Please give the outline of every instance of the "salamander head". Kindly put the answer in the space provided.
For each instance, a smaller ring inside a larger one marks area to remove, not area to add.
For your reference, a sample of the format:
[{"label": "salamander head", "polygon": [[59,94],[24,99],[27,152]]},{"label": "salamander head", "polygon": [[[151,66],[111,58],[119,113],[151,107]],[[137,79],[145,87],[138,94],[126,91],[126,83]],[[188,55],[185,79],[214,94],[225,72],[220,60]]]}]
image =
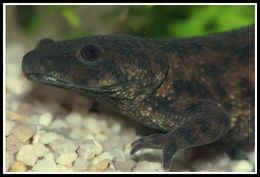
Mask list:
[{"label": "salamander head", "polygon": [[123,36],[94,36],[79,39],[63,41],[54,41],[50,39],[42,39],[34,50],[27,53],[23,58],[22,67],[24,74],[28,79],[45,84],[52,85],[65,88],[72,89],[89,96],[98,95],[108,95],[119,98],[129,98],[134,97],[138,94],[143,95],[142,98],[154,91],[164,79],[168,68],[167,59],[162,59],[162,54],[160,50],[156,48],[152,41],[148,41],[133,37]]}]

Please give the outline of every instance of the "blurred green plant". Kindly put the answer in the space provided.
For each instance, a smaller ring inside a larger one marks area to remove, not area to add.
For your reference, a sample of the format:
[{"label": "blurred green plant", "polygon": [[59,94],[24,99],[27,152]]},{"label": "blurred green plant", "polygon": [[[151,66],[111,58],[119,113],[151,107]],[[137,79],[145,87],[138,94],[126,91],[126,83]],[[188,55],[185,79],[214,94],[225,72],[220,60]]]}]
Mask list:
[{"label": "blurred green plant", "polygon": [[37,15],[37,10],[36,12],[35,6],[16,6],[16,14],[18,26],[25,32],[28,33],[33,33],[38,27],[42,21],[41,16]]},{"label": "blurred green plant", "polygon": [[230,5],[207,5],[201,6],[146,6],[149,8],[144,8],[139,6],[130,8],[129,16],[127,22],[124,24],[126,29],[129,29],[130,32],[134,34],[141,35],[145,34],[149,36],[153,36],[166,37],[170,36],[179,37],[184,37],[201,35],[213,32],[223,31],[241,27],[249,25],[254,23],[254,6]]},{"label": "blurred green plant", "polygon": [[[45,14],[54,14],[58,16],[64,23],[67,29],[66,31],[67,31],[65,35],[67,38],[73,38],[80,37],[87,34],[87,32],[82,29],[81,28],[81,24],[79,16],[73,7],[74,6],[17,6],[17,18],[18,23],[23,31],[28,34],[32,34],[36,33],[39,28],[48,26],[48,22],[43,16]],[[43,13],[37,13],[40,7]],[[47,19],[47,20],[51,20],[52,19]]]},{"label": "blurred green plant", "polygon": [[177,24],[172,24],[170,31],[173,36],[187,36],[202,35],[208,33],[220,31],[224,31],[248,25],[254,23],[254,7],[244,6],[208,6],[206,7],[199,7],[199,10],[192,9],[190,12],[190,18],[182,21],[178,21]]},{"label": "blurred green plant", "polygon": [[[255,7],[251,5],[198,5],[194,6],[172,5],[170,6],[154,5],[144,6],[127,6],[127,13],[126,18],[122,21],[118,20],[118,33],[130,34],[143,36],[160,37],[183,37],[194,36],[237,28],[248,25],[253,24],[255,20]],[[44,27],[48,22],[42,16],[48,13],[53,13],[59,16],[63,23],[65,24],[66,28],[64,36],[69,38],[78,37],[89,33],[83,27],[78,13],[73,6],[18,6],[17,15],[18,21],[23,31],[29,34],[37,32],[40,27]],[[120,18],[120,11],[116,11],[110,15],[114,18]],[[37,13],[38,11],[34,8],[43,8],[44,13]],[[118,6],[118,8],[126,8],[126,6]],[[99,8],[99,6],[93,6],[93,8]]]}]

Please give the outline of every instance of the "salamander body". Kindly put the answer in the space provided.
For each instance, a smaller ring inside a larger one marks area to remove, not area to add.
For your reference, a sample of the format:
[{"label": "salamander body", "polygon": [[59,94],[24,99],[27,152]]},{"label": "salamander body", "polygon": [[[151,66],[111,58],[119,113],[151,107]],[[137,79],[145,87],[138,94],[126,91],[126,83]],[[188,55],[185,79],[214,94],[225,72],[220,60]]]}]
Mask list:
[{"label": "salamander body", "polygon": [[148,127],[159,130],[161,133],[140,138],[132,143],[132,154],[143,148],[151,148],[162,149],[163,155],[163,167],[168,170],[174,164],[173,157],[178,150],[212,143],[219,140],[227,138],[229,142],[238,143],[250,139],[254,139],[254,87],[254,59],[255,47],[254,26],[236,30],[199,37],[180,39],[155,39],[116,35],[93,36],[63,41],[55,41],[51,39],[42,39],[37,46],[23,57],[22,69],[24,74],[28,79],[40,83],[73,90],[98,102],[112,105],[116,111],[133,119]]}]

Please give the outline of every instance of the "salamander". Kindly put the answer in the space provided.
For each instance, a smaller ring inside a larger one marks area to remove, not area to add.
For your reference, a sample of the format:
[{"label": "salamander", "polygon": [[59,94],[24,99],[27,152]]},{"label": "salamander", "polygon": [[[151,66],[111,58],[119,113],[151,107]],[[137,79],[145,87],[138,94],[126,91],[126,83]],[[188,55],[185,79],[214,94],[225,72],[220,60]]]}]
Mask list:
[{"label": "salamander", "polygon": [[254,140],[255,89],[254,85],[255,37],[254,25],[239,29],[190,38],[170,39],[161,39],[122,35],[104,35],[90,36],[77,39],[58,41],[48,38],[42,39],[33,50],[24,55],[22,62],[22,69],[24,74],[28,79],[39,83],[72,90],[97,102],[110,105],[118,112],[137,121],[147,127],[158,130],[159,133],[142,137],[132,143],[131,155],[139,150],[145,148],[161,149],[163,167],[168,171],[174,164],[174,156],[177,151],[191,147],[202,146],[226,139],[228,143],[235,145],[245,141]]}]

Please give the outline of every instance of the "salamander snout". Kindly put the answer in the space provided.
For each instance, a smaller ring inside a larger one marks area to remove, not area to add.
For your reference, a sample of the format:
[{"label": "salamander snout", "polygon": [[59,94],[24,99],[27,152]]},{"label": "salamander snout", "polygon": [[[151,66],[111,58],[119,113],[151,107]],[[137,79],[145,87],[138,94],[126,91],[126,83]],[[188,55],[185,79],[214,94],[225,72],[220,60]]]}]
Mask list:
[{"label": "salamander snout", "polygon": [[27,52],[29,53],[25,54],[22,60],[22,70],[25,76],[29,73],[32,72],[32,64],[31,64],[34,57],[32,53],[33,52]]}]

